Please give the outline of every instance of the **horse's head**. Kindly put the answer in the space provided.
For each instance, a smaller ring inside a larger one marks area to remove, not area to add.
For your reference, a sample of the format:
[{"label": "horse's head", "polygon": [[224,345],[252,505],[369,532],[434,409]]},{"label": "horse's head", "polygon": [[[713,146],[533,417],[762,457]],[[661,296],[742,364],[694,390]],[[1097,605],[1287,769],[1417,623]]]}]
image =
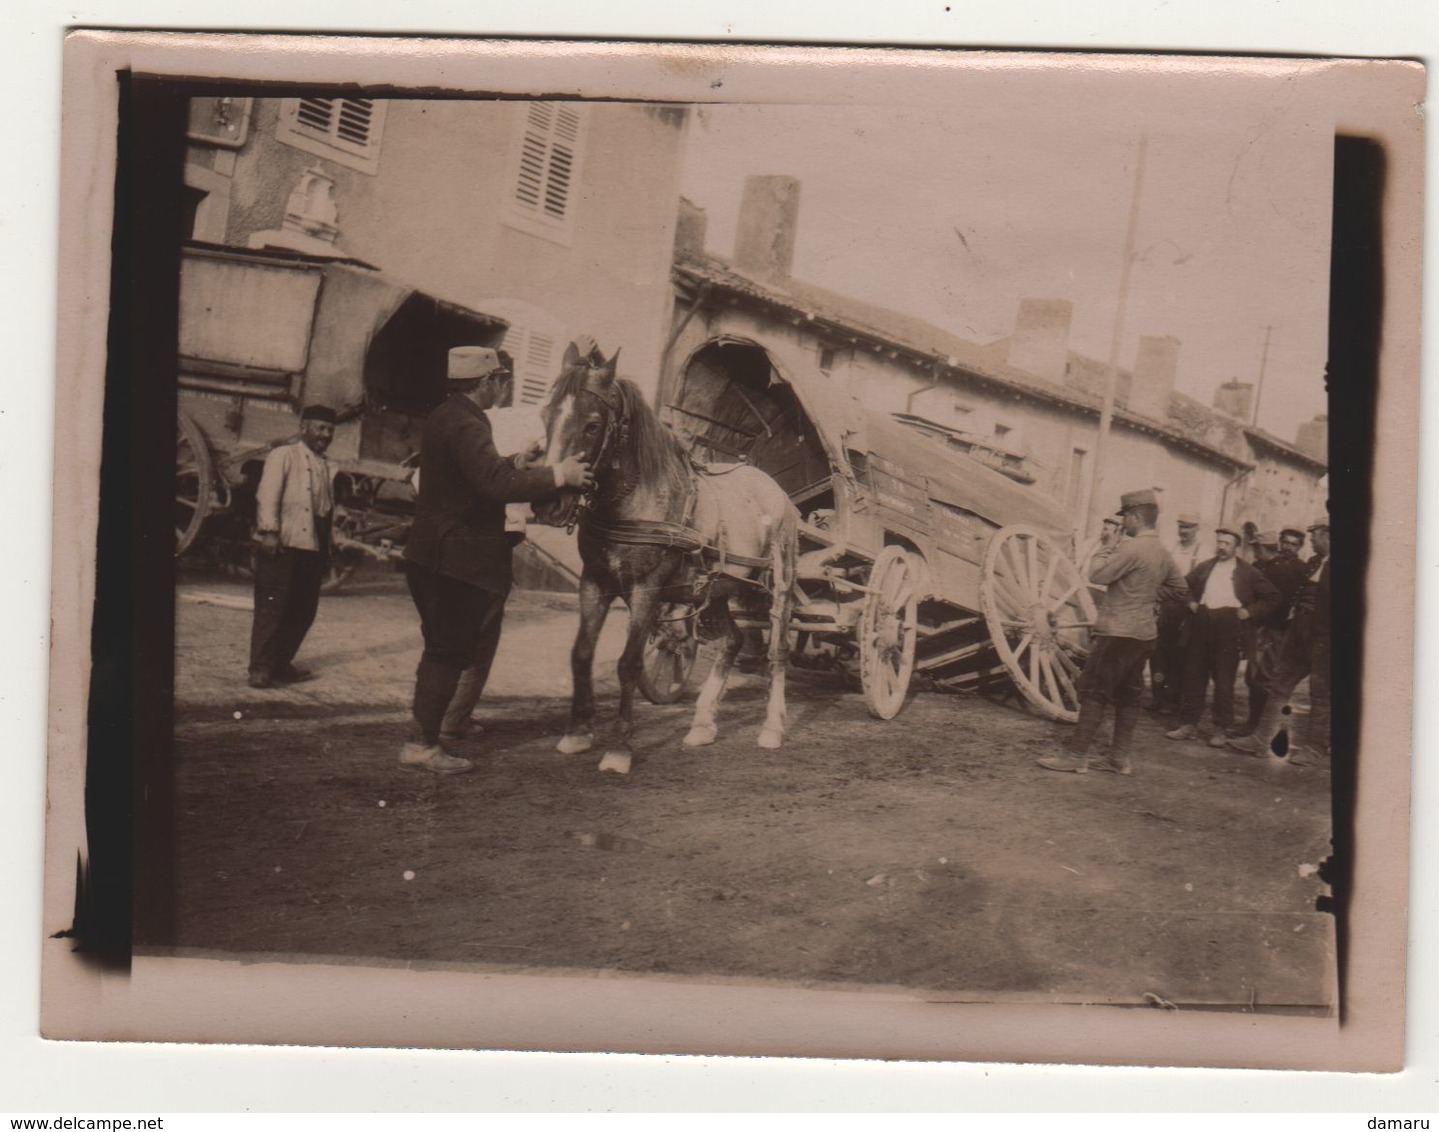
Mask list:
[{"label": "horse's head", "polygon": [[[620,386],[615,376],[619,349],[606,361],[597,346],[583,355],[572,342],[565,352],[561,374],[542,413],[546,434],[546,463],[553,465],[573,456],[589,463],[598,482],[602,483],[608,463],[612,460],[624,422]],[[577,518],[583,497],[580,492],[568,488],[552,499],[533,505],[536,521],[556,526],[568,526]]]}]

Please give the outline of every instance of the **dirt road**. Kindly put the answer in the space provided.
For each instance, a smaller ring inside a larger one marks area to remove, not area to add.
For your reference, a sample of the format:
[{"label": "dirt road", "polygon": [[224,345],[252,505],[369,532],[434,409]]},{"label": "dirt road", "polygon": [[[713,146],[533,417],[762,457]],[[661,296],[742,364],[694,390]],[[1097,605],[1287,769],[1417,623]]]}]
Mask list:
[{"label": "dirt road", "polygon": [[[248,590],[208,579],[183,585],[177,609],[177,944],[186,948],[469,963],[496,968],[553,968],[914,988],[956,999],[1144,1002],[1146,994],[1181,1005],[1316,1006],[1332,1000],[1332,920],[1313,909],[1324,888],[1313,870],[1329,850],[1329,775],[1164,740],[1160,720],[1145,717],[1134,777],[1056,775],[1033,765],[1062,738],[1065,728],[978,698],[922,693],[892,722],[871,720],[859,695],[834,676],[797,672],[790,679],[791,737],[778,753],[756,748],[764,691],[758,677],[737,677],[722,709],[720,742],[699,752],[680,748],[691,706],[639,707],[640,760],[627,780],[595,773],[596,755],[558,756],[553,747],[566,723],[572,598],[516,595],[483,714],[485,733],[459,751],[481,764],[473,775],[437,779],[396,765],[419,643],[413,608],[393,577],[379,573],[325,602],[301,657],[321,678],[291,689],[257,692],[244,685]],[[601,647],[601,696],[610,696],[624,615],[612,616]]]}]

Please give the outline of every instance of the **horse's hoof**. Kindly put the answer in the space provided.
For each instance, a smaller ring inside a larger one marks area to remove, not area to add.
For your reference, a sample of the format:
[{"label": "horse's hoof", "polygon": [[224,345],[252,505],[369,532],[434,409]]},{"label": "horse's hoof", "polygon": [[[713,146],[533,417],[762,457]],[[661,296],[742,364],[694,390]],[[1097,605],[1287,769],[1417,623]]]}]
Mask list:
[{"label": "horse's hoof", "polygon": [[556,752],[563,754],[574,754],[583,753],[591,749],[593,742],[593,735],[565,734],[557,745]]},{"label": "horse's hoof", "polygon": [[783,741],[783,732],[776,730],[765,729],[760,732],[758,739],[758,747],[765,749],[772,750],[781,748]]},{"label": "horse's hoof", "polygon": [[693,727],[683,739],[683,746],[690,748],[709,745],[714,743],[717,737],[717,727],[710,726],[708,727]]},{"label": "horse's hoof", "polygon": [[602,757],[597,769],[602,773],[611,773],[625,775],[630,773],[632,761],[632,754],[620,752],[608,752]]}]

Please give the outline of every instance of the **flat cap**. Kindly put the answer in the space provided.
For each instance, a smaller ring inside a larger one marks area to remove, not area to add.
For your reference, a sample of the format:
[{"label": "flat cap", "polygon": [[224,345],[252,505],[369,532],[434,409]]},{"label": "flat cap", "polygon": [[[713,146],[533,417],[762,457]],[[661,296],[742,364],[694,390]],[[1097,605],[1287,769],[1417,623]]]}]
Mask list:
[{"label": "flat cap", "polygon": [[1303,541],[1305,537],[1305,531],[1294,527],[1287,527],[1280,530],[1279,534],[1281,538],[1286,537],[1296,538]]},{"label": "flat cap", "polygon": [[1307,528],[1310,532],[1317,529],[1329,530],[1330,522],[1328,515],[1324,514],[1315,518]]},{"label": "flat cap", "polygon": [[327,406],[316,404],[305,406],[300,415],[301,421],[316,420],[334,425],[338,423],[337,414],[335,410]]},{"label": "flat cap", "polygon": [[505,369],[497,351],[488,347],[463,346],[450,349],[448,356],[448,381],[468,381],[485,377]]},{"label": "flat cap", "polygon": [[1242,542],[1242,535],[1237,531],[1232,528],[1225,526],[1216,527],[1214,533],[1217,535],[1228,535],[1235,539],[1236,542]]},{"label": "flat cap", "polygon": [[1181,512],[1177,518],[1177,523],[1181,525],[1187,525],[1198,526],[1200,523],[1200,519],[1197,513],[1193,512]]},{"label": "flat cap", "polygon": [[1137,491],[1126,493],[1121,496],[1119,512],[1121,514],[1125,511],[1139,506],[1146,505],[1158,506],[1158,497],[1152,489],[1143,489]]},{"label": "flat cap", "polygon": [[1260,545],[1268,547],[1277,547],[1279,539],[1279,534],[1271,530],[1257,533],[1254,537],[1253,541]]}]

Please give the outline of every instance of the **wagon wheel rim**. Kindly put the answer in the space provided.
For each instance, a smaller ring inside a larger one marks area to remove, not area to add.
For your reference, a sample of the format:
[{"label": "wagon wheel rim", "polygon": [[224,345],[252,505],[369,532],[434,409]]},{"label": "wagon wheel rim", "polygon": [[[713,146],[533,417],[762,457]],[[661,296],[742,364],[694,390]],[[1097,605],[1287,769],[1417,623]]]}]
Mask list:
[{"label": "wagon wheel rim", "polygon": [[922,578],[922,560],[901,547],[891,546],[885,548],[876,559],[869,575],[869,588],[859,626],[860,677],[867,707],[876,718],[891,719],[900,712],[906,700],[915,665],[915,652],[918,635],[918,608]]},{"label": "wagon wheel rim", "polygon": [[210,509],[213,477],[210,454],[202,432],[192,418],[182,413],[178,418],[176,449],[175,535],[176,539],[175,556],[180,556],[193,544]]},{"label": "wagon wheel rim", "polygon": [[1004,527],[993,536],[985,556],[980,591],[982,610],[997,654],[1020,693],[1042,716],[1073,723],[1078,720],[1078,678],[1089,647],[1089,634],[1097,617],[1091,590],[1077,568],[1050,537],[1026,526]]},{"label": "wagon wheel rim", "polygon": [[698,649],[693,617],[686,606],[667,605],[660,608],[657,621],[646,639],[639,678],[640,692],[651,702],[657,704],[671,704],[682,696],[693,669]]}]

